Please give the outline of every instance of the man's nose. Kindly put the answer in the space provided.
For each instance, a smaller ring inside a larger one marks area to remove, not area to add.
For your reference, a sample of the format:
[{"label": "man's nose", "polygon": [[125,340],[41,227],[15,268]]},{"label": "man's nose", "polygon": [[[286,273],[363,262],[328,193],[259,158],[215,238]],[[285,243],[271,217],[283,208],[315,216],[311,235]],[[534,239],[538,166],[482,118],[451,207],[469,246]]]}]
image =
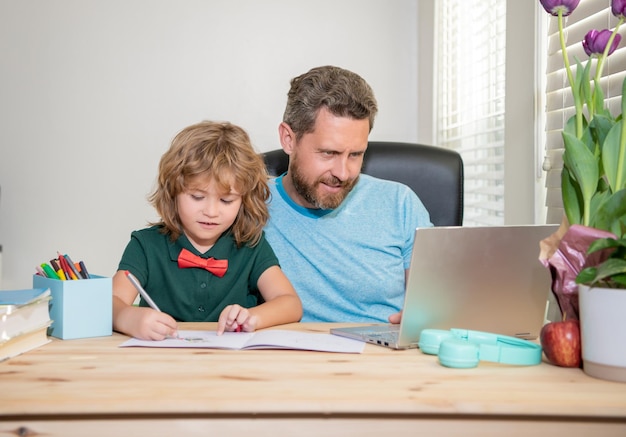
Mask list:
[{"label": "man's nose", "polygon": [[350,161],[347,157],[339,156],[334,162],[332,173],[336,178],[342,181],[346,181],[351,176],[352,168]]}]

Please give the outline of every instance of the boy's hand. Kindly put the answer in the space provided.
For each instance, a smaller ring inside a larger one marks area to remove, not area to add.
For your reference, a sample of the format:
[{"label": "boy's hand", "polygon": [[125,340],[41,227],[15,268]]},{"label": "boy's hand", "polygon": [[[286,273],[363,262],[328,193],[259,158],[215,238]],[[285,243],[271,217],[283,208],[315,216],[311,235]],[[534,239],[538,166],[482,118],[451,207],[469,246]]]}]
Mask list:
[{"label": "boy's hand", "polygon": [[224,308],[218,319],[217,335],[222,335],[225,331],[234,332],[244,331],[247,332],[251,332],[255,331],[257,324],[257,316],[251,315],[249,309],[241,307],[240,305],[234,304],[235,305],[230,305]]},{"label": "boy's hand", "polygon": [[136,338],[144,340],[162,340],[169,337],[177,337],[177,333],[178,329],[176,321],[169,315],[165,313],[157,311],[151,308],[131,306],[125,309],[122,315],[124,322],[124,332]]}]

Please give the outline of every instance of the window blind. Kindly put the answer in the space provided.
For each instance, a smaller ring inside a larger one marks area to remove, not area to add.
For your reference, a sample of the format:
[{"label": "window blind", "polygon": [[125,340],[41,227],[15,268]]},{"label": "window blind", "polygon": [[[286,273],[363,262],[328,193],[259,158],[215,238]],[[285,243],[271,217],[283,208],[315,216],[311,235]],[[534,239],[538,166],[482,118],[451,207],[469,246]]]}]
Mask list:
[{"label": "window blind", "polygon": [[443,0],[438,2],[436,14],[438,26],[437,35],[437,115],[436,119],[437,145],[458,150],[464,161],[465,183],[464,226],[500,225],[504,223],[504,139],[506,27],[506,2],[499,0]]},{"label": "window blind", "polygon": [[[558,19],[544,12],[544,19],[548,20],[546,65],[545,116],[545,158],[543,168],[546,173],[546,191],[547,223],[560,223],[563,216],[563,208],[560,185],[561,179],[563,144],[561,133],[566,122],[575,113],[572,96],[564,66],[558,31]],[[584,65],[588,59],[581,42],[589,30],[614,29],[618,21],[611,13],[610,0],[582,0],[572,14],[564,19],[564,24],[567,53],[574,73],[577,59]],[[607,60],[603,69],[603,76],[600,82],[609,110],[614,114],[619,113],[621,102],[621,86],[626,74],[626,24],[619,27],[622,40],[619,47]],[[591,74],[594,74],[596,61],[593,60]]]}]

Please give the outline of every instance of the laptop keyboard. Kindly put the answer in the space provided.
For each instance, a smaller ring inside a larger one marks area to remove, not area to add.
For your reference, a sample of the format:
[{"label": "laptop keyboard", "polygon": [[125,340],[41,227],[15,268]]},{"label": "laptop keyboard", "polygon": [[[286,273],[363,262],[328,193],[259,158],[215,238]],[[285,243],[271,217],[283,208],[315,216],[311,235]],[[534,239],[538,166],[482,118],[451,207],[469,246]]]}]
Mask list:
[{"label": "laptop keyboard", "polygon": [[399,330],[391,331],[384,331],[384,332],[373,330],[368,332],[363,332],[364,336],[369,337],[373,341],[379,344],[385,345],[396,344],[398,340],[399,336]]}]

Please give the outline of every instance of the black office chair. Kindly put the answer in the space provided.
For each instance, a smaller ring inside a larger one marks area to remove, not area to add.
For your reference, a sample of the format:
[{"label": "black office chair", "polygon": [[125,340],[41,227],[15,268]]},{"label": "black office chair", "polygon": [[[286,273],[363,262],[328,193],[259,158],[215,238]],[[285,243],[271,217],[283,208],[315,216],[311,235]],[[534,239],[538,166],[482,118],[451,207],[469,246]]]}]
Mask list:
[{"label": "black office chair", "polygon": [[[429,212],[432,223],[436,226],[461,226],[463,219],[463,203],[464,183],[463,162],[459,153],[453,150],[419,144],[370,141],[365,155],[362,173],[383,179],[400,182],[410,187],[420,198]],[[270,175],[277,176],[288,170],[288,157],[282,149],[277,149],[262,154]]]}]

